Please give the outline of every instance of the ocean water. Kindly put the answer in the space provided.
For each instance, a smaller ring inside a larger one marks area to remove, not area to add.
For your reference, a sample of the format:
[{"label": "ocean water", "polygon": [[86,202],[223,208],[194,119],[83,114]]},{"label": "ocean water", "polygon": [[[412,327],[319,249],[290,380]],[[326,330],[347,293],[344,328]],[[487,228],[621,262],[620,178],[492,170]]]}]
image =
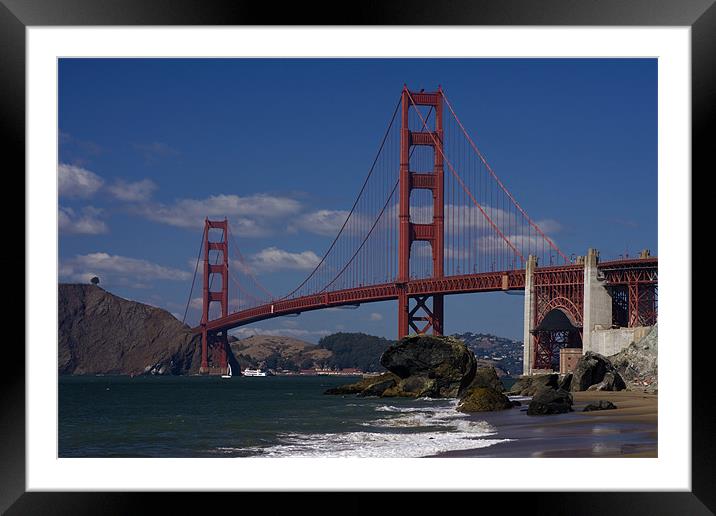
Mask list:
[{"label": "ocean water", "polygon": [[326,389],[357,380],[352,378],[320,377],[236,377],[229,379],[213,377],[138,377],[102,376],[98,377],[59,377],[59,457],[420,457],[445,452],[487,447],[503,441],[497,434],[497,429],[488,422],[456,412],[456,400],[386,398],[324,395]]}]

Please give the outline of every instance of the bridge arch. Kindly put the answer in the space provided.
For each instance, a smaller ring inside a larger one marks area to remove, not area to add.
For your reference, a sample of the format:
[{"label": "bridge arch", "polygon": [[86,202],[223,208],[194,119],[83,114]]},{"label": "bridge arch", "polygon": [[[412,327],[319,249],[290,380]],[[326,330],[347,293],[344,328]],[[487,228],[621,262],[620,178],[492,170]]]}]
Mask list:
[{"label": "bridge arch", "polygon": [[549,303],[553,306],[546,312],[532,332],[535,338],[534,359],[535,369],[560,370],[560,349],[565,348],[582,348],[582,329],[574,312],[573,304],[566,299],[562,301],[556,299]]}]

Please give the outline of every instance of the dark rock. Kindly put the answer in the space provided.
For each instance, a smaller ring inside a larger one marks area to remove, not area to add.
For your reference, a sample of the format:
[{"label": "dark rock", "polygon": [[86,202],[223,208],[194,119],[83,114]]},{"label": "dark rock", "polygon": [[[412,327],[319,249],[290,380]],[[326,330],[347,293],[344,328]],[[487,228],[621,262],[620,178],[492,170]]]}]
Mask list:
[{"label": "dark rock", "polygon": [[573,373],[569,372],[560,378],[558,385],[558,388],[561,389],[568,391],[570,390],[572,380],[573,376]]},{"label": "dark rock", "polygon": [[[201,337],[165,310],[116,296],[95,285],[86,284],[59,284],[58,290],[58,372],[62,375],[118,374],[137,375],[145,374],[174,375],[199,373],[201,348]],[[234,371],[238,371],[240,367],[232,355],[229,359]]]},{"label": "dark rock", "polygon": [[625,389],[626,387],[625,383],[619,374],[615,371],[611,371],[606,373],[603,379],[600,383],[592,385],[586,390],[590,391],[617,391]]},{"label": "dark rock", "polygon": [[384,392],[382,396],[389,397],[409,397],[413,398],[424,397],[440,397],[435,379],[431,379],[424,376],[412,376],[407,378],[398,380],[396,384]]},{"label": "dark rock", "polygon": [[474,387],[467,392],[458,405],[457,410],[464,413],[491,411],[509,409],[513,406],[509,399],[505,395],[490,387]]},{"label": "dark rock", "polygon": [[658,392],[658,328],[656,324],[645,337],[631,344],[619,353],[608,357],[609,360],[626,383],[627,389],[643,391],[653,393]]},{"label": "dark rock", "polygon": [[536,392],[528,406],[527,415],[541,415],[565,413],[572,410],[573,399],[570,392],[560,389],[553,389],[549,387],[543,387]]},{"label": "dark rock", "polygon": [[602,383],[605,379],[606,373],[612,373],[600,390],[622,390],[625,386],[624,381],[609,360],[605,357],[597,353],[591,352],[586,352],[577,363],[574,370],[570,388],[571,392],[580,391],[585,391],[591,386]]},{"label": "dark rock", "polygon": [[[504,392],[505,388],[500,379],[495,368],[491,366],[476,367],[474,378],[464,390],[466,392],[475,387],[489,387],[499,392]],[[463,395],[462,391],[459,395]]]},{"label": "dark rock", "polygon": [[366,388],[357,395],[361,396],[382,396],[385,391],[395,385],[395,379],[389,378],[382,381],[377,382],[373,383]]},{"label": "dark rock", "polygon": [[541,387],[548,387],[554,389],[558,389],[559,375],[554,373],[552,374],[545,374],[530,376],[523,376],[519,378],[512,387],[509,392],[510,395],[514,395],[533,396]]},{"label": "dark rock", "polygon": [[583,410],[585,412],[603,410],[615,409],[618,407],[611,402],[606,400],[598,400],[600,401],[590,403],[585,406]]},{"label": "dark rock", "polygon": [[513,407],[521,406],[523,404],[520,401],[516,400],[511,400],[511,403]]},{"label": "dark rock", "polygon": [[[398,379],[393,373],[385,373],[381,375],[363,378],[357,382],[336,387],[326,390],[324,394],[336,395],[359,394],[369,390],[371,394],[365,395],[379,395],[387,389],[395,385]],[[374,394],[379,391],[380,394]]]},{"label": "dark rock", "polygon": [[[406,337],[386,350],[381,357],[381,364],[387,369],[402,379],[417,377],[421,380],[411,380],[409,385],[403,383],[404,388],[403,393],[414,393],[413,389],[420,385],[420,392],[430,391],[432,397],[457,397],[458,393],[463,392],[475,377],[476,363],[473,353],[467,348],[463,342],[453,337],[444,337],[419,335]],[[433,381],[428,389],[429,379]]]}]

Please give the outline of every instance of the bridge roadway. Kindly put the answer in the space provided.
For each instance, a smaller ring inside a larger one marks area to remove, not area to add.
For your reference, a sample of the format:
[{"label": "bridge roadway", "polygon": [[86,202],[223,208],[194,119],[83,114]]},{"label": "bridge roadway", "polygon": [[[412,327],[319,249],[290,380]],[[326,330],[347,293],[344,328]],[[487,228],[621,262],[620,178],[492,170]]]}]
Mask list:
[{"label": "bridge roadway", "polygon": [[[272,318],[326,308],[398,299],[399,283],[386,283],[376,285],[366,286],[302,296],[297,298],[278,300],[262,305],[233,313],[226,317],[208,321],[207,330],[212,332],[226,330],[247,324]],[[525,285],[525,270],[520,270],[504,271],[412,280],[407,284],[408,296],[416,296],[438,294],[453,294],[518,290],[523,290]],[[577,267],[582,269],[582,265],[555,267],[561,269]],[[202,331],[198,325],[193,331]]]},{"label": "bridge roadway", "polygon": [[[391,300],[397,300],[400,285],[395,282],[319,293],[291,299],[283,299],[230,314],[226,317],[214,319],[208,322],[206,327],[209,332],[221,331],[272,318],[327,308]],[[437,294],[455,294],[525,290],[525,270],[510,270],[473,274],[448,276],[441,278],[429,278],[412,280],[406,285],[409,297]],[[626,270],[636,267],[655,267],[656,258],[605,261],[598,264],[599,269]],[[538,267],[536,272],[580,270],[585,267],[581,264],[569,264],[571,265]],[[202,327],[196,326],[193,331],[200,332]]]}]

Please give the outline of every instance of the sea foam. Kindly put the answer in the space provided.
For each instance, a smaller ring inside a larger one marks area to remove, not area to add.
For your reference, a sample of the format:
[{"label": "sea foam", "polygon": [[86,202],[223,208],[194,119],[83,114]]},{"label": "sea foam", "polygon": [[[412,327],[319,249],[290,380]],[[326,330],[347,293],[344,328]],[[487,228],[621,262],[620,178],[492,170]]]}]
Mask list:
[{"label": "sea foam", "polygon": [[438,406],[414,407],[403,407],[384,405],[376,407],[375,411],[387,415],[362,423],[366,431],[338,433],[319,433],[313,434],[291,433],[280,436],[278,444],[267,447],[254,447],[249,452],[266,457],[353,457],[357,458],[380,457],[399,457],[404,458],[423,457],[451,451],[481,448],[504,442],[509,439],[485,438],[497,434],[496,429],[485,421],[477,421],[455,410],[456,402],[442,403]]}]

